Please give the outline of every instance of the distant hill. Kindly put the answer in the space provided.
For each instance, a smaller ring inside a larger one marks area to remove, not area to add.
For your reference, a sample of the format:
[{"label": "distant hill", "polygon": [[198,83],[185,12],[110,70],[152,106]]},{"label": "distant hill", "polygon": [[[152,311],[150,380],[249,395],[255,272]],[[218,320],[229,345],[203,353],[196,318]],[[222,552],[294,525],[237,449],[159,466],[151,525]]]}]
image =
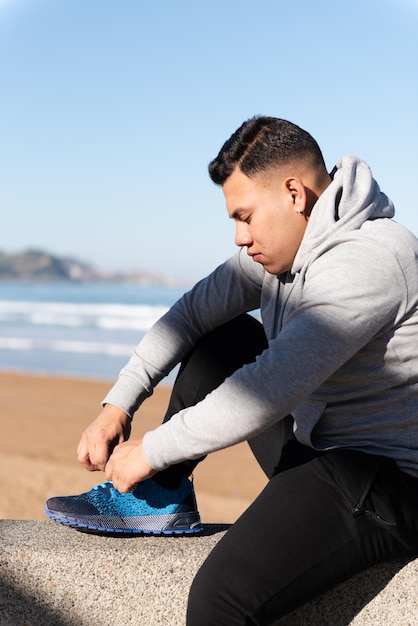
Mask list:
[{"label": "distant hill", "polygon": [[104,282],[133,283],[147,285],[160,285],[173,286],[179,283],[174,278],[157,273],[152,273],[140,271],[122,272],[110,272],[98,269],[86,263],[70,258],[62,257],[40,250],[33,249],[26,251],[8,254],[0,251],[0,280],[7,281],[13,280],[42,281]]}]

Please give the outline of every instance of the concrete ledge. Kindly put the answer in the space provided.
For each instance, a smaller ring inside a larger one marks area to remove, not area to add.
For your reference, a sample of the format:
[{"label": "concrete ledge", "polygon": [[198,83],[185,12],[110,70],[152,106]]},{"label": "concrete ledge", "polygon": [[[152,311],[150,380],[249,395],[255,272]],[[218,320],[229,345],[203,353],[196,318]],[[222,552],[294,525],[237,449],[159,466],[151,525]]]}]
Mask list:
[{"label": "concrete ledge", "polygon": [[[194,576],[203,560],[222,536],[228,526],[206,525],[204,534],[198,537],[175,537],[108,538],[79,533],[48,521],[22,521],[0,520],[1,553],[0,558],[0,626],[125,626],[131,624],[175,626],[184,624],[188,590]],[[278,622],[281,626],[320,626],[375,625],[418,626],[418,560],[395,562],[374,568],[354,578]]]}]

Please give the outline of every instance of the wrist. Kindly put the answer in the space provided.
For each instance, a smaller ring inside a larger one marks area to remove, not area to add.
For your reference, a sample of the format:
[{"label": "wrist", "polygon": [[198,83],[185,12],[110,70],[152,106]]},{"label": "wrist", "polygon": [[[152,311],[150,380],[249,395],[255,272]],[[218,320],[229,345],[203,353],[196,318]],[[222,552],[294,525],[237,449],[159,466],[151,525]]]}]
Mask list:
[{"label": "wrist", "polygon": [[122,423],[129,423],[132,421],[132,417],[128,414],[122,409],[121,409],[115,405],[109,404],[107,403],[103,405],[102,415],[112,419],[112,420],[116,420]]}]

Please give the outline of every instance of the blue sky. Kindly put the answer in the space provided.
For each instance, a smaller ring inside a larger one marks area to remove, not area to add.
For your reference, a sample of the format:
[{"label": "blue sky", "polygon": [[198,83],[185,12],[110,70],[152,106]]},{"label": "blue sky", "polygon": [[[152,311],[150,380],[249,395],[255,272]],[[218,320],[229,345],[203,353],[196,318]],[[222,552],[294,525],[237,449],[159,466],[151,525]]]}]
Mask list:
[{"label": "blue sky", "polygon": [[259,113],[290,119],[310,132],[320,143],[329,169],[343,154],[356,154],[368,162],[382,189],[396,202],[398,220],[418,234],[418,0],[285,1],[273,0],[0,0],[0,203],[2,219],[0,250],[10,252],[34,247],[77,257],[106,269],[157,271],[192,280],[204,275],[234,251],[234,227],[226,215],[222,192],[208,180],[207,165],[227,138],[245,119]]}]

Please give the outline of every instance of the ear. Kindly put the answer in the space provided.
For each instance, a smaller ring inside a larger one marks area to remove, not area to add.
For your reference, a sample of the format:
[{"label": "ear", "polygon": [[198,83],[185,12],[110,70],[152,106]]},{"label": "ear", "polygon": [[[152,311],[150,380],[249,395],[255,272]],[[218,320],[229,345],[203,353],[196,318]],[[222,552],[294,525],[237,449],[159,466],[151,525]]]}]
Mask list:
[{"label": "ear", "polygon": [[300,214],[304,214],[305,212],[307,201],[306,189],[301,180],[295,177],[289,177],[284,181],[287,191],[291,198],[295,211]]}]

